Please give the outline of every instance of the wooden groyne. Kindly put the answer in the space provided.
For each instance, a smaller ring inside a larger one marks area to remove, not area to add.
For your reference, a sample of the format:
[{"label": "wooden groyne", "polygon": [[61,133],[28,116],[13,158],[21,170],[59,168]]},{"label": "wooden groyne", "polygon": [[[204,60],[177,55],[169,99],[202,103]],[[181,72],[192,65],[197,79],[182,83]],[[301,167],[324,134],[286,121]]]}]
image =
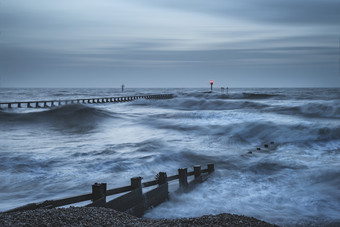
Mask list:
[{"label": "wooden groyne", "polygon": [[[169,199],[168,181],[178,180],[179,186],[176,192],[187,192],[193,189],[198,184],[206,180],[210,174],[214,172],[214,164],[208,164],[206,169],[201,170],[201,166],[194,166],[192,171],[188,173],[187,168],[178,169],[178,174],[168,177],[166,172],[160,172],[156,175],[156,179],[151,181],[143,182],[141,177],[131,178],[131,184],[127,186],[107,190],[107,183],[96,183],[92,185],[92,193],[56,200],[49,200],[39,203],[31,203],[5,212],[11,212],[40,209],[47,209],[64,206],[91,200],[93,202],[87,205],[87,207],[102,207],[109,208],[128,213],[139,217],[143,215],[145,211],[160,204]],[[106,202],[108,196],[116,195],[116,194],[126,193],[125,194]],[[144,193],[143,192],[143,188],[152,187],[152,186],[157,187]],[[188,179],[191,175],[193,179],[189,183]]]},{"label": "wooden groyne", "polygon": [[47,108],[64,105],[71,104],[84,104],[107,103],[113,103],[133,101],[139,99],[168,99],[173,98],[173,94],[158,94],[154,95],[150,95],[134,96],[114,97],[94,98],[82,98],[78,99],[60,100],[50,100],[34,101],[12,102],[0,102],[0,109],[3,108],[14,108],[12,107],[21,108]]}]

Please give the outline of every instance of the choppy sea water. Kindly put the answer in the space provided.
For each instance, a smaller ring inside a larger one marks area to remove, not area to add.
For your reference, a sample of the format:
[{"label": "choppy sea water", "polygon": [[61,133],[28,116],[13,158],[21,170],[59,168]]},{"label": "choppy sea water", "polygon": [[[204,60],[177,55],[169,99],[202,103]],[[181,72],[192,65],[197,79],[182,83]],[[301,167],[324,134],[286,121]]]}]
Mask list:
[{"label": "choppy sea water", "polygon": [[[340,89],[229,89],[229,94],[219,92],[203,93],[204,89],[128,89],[123,95],[117,89],[7,89],[1,88],[0,101],[51,100],[165,93],[173,93],[175,98],[166,100],[137,100],[133,102],[77,105],[68,105],[49,109],[3,108],[0,112],[0,212],[5,210],[29,203],[72,196],[91,192],[91,185],[95,182],[106,182],[110,188],[128,185],[130,177],[141,176],[146,180],[153,180],[158,171],[165,171],[170,175],[176,174],[178,169],[200,164],[203,168],[208,163],[214,163],[216,171],[213,176],[190,193],[178,195],[171,193],[170,200],[151,210],[145,216],[149,218],[165,218],[192,217],[226,212],[250,216],[281,225],[335,224],[340,222]],[[263,145],[274,142],[269,150],[263,149]]]}]

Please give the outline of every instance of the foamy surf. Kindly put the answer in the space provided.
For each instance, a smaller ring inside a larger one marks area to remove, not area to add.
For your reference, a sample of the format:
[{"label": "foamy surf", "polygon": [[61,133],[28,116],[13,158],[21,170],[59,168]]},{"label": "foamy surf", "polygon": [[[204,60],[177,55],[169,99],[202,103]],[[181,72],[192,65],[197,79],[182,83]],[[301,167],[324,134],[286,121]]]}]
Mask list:
[{"label": "foamy surf", "polygon": [[[129,103],[78,105],[70,105],[49,109],[4,109],[0,111],[0,124],[1,130],[0,145],[0,187],[1,211],[29,203],[87,193],[94,182],[106,182],[109,188],[127,185],[131,177],[143,176],[145,180],[152,180],[157,172],[167,170],[170,175],[175,174],[178,168],[215,162],[216,174],[193,192],[185,195],[170,194],[171,200],[145,214],[150,218],[196,217],[206,214],[216,214],[226,212],[250,216],[281,225],[331,224],[339,222],[340,202],[339,162],[340,158],[340,125],[339,119],[340,89],[230,89],[228,94],[219,92],[203,93],[204,89],[130,89],[123,95],[132,95],[152,93],[173,93],[175,98],[167,100],[137,100]],[[42,97],[46,99],[67,99],[72,98],[120,96],[118,89],[1,89],[2,101],[30,100]],[[267,149],[264,145],[275,143]]]}]

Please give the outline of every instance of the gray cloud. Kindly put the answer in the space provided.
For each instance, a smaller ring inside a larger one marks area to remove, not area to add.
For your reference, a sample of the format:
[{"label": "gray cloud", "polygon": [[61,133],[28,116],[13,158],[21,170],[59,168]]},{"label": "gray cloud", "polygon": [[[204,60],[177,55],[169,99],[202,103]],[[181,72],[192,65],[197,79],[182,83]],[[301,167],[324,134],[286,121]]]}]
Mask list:
[{"label": "gray cloud", "polygon": [[279,1],[265,0],[255,0],[233,1],[233,2],[221,0],[212,1],[198,0],[192,0],[182,1],[178,0],[168,1],[159,1],[156,0],[152,1],[145,1],[143,4],[147,3],[167,8],[169,7],[177,10],[190,11],[201,13],[205,13],[217,16],[236,17],[243,20],[258,21],[266,23],[310,24],[334,25],[339,26],[340,16],[339,12],[340,10],[340,2],[336,0],[326,0],[322,1],[316,0],[304,0],[300,1],[292,0]]},{"label": "gray cloud", "polygon": [[213,77],[219,79],[223,83],[230,83],[236,86],[339,86],[338,65],[340,18],[339,14],[340,8],[338,1],[331,0],[319,1],[288,1],[251,0],[232,2],[219,0],[207,2],[202,0],[174,1],[113,1],[104,0],[100,2],[75,0],[71,1],[62,0],[57,2],[41,1],[36,6],[21,0],[14,0],[4,3],[0,9],[0,75],[5,86],[93,86],[97,87],[118,86],[123,82],[131,86],[140,87],[170,86],[175,87],[187,86],[200,87]]}]

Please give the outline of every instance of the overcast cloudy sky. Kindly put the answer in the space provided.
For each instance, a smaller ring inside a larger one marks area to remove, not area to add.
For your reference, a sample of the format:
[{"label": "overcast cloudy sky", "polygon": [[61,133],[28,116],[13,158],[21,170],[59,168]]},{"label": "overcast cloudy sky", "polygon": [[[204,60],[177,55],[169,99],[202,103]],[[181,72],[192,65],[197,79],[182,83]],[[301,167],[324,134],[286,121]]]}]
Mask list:
[{"label": "overcast cloudy sky", "polygon": [[204,87],[209,85],[209,80],[214,79],[216,86],[245,87],[340,87],[339,58],[340,18],[340,0],[247,0],[237,1],[215,0],[44,0],[0,0],[0,82],[2,87],[118,87],[123,83],[128,87]]}]

